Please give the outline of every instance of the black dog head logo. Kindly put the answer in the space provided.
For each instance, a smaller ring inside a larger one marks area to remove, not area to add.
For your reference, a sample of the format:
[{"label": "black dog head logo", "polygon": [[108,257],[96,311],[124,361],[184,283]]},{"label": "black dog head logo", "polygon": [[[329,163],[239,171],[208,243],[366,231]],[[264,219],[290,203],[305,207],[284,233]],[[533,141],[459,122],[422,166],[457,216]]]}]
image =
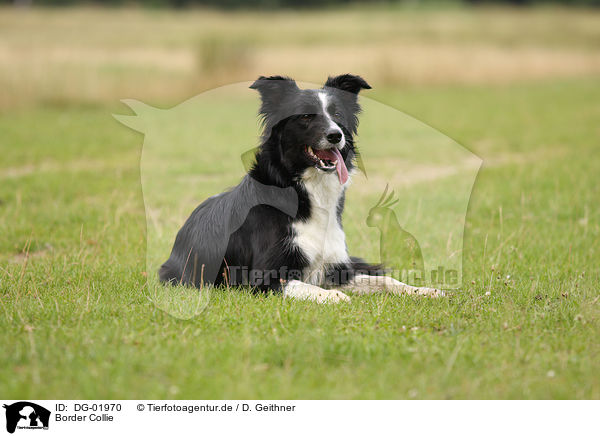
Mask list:
[{"label": "black dog head logo", "polygon": [[9,433],[13,433],[17,427],[34,428],[42,428],[47,429],[49,425],[50,411],[34,403],[22,401],[24,402],[17,402],[10,405],[2,405],[6,410],[6,428]]}]

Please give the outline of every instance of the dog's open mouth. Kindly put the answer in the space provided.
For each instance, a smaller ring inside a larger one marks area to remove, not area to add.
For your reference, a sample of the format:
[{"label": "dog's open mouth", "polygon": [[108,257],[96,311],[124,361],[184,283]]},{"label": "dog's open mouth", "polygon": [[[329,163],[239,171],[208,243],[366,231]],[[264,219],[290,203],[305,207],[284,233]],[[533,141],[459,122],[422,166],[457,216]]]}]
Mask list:
[{"label": "dog's open mouth", "polygon": [[335,147],[323,150],[313,150],[311,146],[306,146],[306,155],[313,161],[315,168],[327,172],[331,172],[337,169],[338,178],[341,184],[345,184],[348,179],[348,171],[340,151]]}]

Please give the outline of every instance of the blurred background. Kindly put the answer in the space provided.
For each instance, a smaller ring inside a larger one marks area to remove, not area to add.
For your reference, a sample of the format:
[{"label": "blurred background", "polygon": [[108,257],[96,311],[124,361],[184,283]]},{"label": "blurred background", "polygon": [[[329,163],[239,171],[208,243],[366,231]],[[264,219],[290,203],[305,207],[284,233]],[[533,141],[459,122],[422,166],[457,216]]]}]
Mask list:
[{"label": "blurred background", "polygon": [[416,1],[372,2],[276,0],[156,0],[91,2],[72,0],[14,0],[0,3],[0,110],[34,105],[115,104],[122,98],[134,98],[158,105],[172,105],[214,86],[253,79],[261,74],[285,74],[302,81],[321,83],[328,74],[351,72],[364,75],[376,89],[444,85],[485,85],[548,79],[594,76],[600,73],[600,19],[599,0],[484,2],[438,2]]}]

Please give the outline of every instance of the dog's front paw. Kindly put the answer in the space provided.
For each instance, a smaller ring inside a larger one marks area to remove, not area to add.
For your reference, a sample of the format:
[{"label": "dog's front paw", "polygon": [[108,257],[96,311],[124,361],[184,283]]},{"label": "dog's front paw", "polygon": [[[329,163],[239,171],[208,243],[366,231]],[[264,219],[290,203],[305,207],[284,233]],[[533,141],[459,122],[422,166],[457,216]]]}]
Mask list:
[{"label": "dog's front paw", "polygon": [[344,301],[349,302],[351,298],[339,290],[327,290],[315,285],[308,284],[297,280],[293,280],[288,282],[284,288],[284,297],[288,298],[292,298],[300,300],[309,300],[314,301],[320,304],[329,303],[336,303]]},{"label": "dog's front paw", "polygon": [[427,296],[433,298],[437,298],[446,296],[445,292],[444,291],[433,288],[427,288],[421,287],[423,288],[414,288],[413,294],[414,292],[414,294]]},{"label": "dog's front paw", "polygon": [[326,303],[350,302],[351,298],[347,295],[340,291],[334,290],[323,290],[317,295],[316,299],[317,303],[321,304]]},{"label": "dog's front paw", "polygon": [[445,296],[445,293],[441,290],[433,288],[421,287],[417,287],[405,284],[394,279],[390,277],[385,277],[385,288],[394,293],[399,294],[418,295],[427,296],[432,298],[436,298]]},{"label": "dog's front paw", "polygon": [[442,291],[438,289],[432,288],[423,288],[415,286],[408,285],[397,280],[391,277],[377,277],[377,280],[382,280],[385,288],[393,293],[398,294],[418,295],[422,295],[433,298],[444,297],[446,294]]}]

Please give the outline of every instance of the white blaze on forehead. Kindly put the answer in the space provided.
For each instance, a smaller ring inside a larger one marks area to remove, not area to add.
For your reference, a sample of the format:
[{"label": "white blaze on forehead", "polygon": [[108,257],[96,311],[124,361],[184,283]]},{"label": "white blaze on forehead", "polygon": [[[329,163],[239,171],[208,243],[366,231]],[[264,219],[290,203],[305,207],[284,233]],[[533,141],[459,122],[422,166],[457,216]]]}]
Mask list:
[{"label": "white blaze on forehead", "polygon": [[322,106],[324,116],[325,116],[329,124],[329,127],[338,131],[342,134],[342,138],[340,142],[342,148],[345,144],[345,137],[342,130],[339,127],[333,120],[330,115],[328,111],[329,101],[329,95],[324,91],[319,91],[317,94]]},{"label": "white blaze on forehead", "polygon": [[330,126],[334,124],[333,120],[332,120],[330,115],[327,110],[329,101],[329,97],[325,92],[321,91],[317,93],[322,106],[323,112],[326,118],[329,122]]}]

